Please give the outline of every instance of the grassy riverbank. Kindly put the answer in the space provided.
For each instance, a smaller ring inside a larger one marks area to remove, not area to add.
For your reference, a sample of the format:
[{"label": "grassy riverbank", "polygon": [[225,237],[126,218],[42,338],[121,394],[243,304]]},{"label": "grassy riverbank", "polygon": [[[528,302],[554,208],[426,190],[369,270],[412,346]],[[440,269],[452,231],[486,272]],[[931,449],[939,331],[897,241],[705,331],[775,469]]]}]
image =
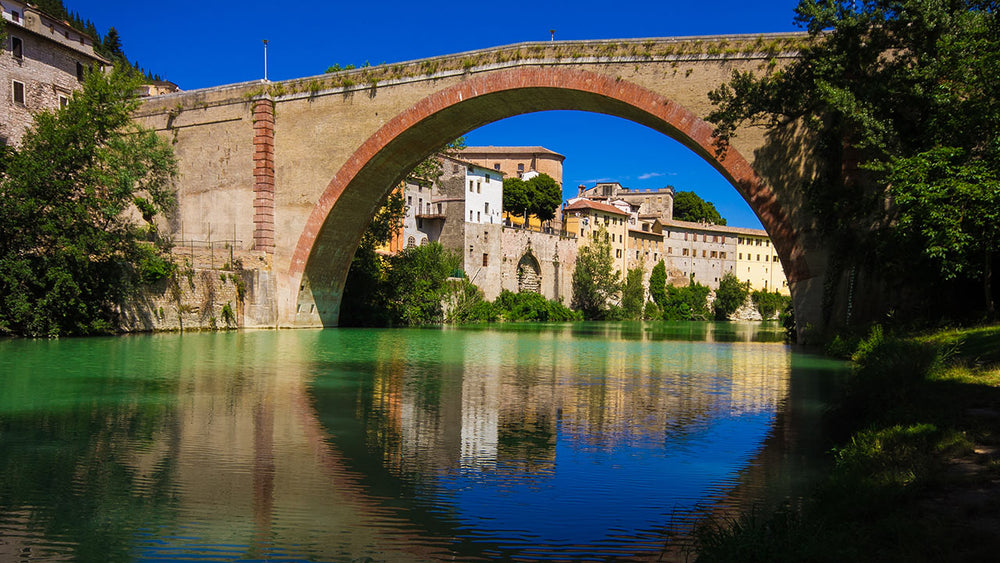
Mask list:
[{"label": "grassy riverbank", "polygon": [[808,501],[794,508],[786,506],[769,515],[754,511],[732,520],[709,522],[700,527],[696,535],[697,561],[993,561],[1000,546],[1000,444],[1000,326],[896,337],[877,329],[856,345],[852,358],[856,366],[845,400],[829,416],[837,446],[832,452],[834,468]]}]

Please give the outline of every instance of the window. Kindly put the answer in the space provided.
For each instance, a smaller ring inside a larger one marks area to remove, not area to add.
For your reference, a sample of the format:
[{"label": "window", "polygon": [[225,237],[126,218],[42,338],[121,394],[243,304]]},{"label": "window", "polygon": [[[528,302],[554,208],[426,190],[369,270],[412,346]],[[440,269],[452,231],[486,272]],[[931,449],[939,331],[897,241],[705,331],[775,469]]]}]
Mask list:
[{"label": "window", "polygon": [[738,258],[740,260],[744,259],[743,258],[743,254],[741,253],[739,253]]},{"label": "window", "polygon": [[78,81],[83,81],[84,79],[84,67],[82,63],[78,62],[76,64],[76,73]]},{"label": "window", "polygon": [[688,233],[684,233],[684,240],[687,241],[688,239]]},{"label": "window", "polygon": [[703,258],[707,257],[706,254],[707,256],[707,251],[705,250],[702,251],[702,256]]},{"label": "window", "polygon": [[721,236],[721,243],[724,244],[726,243],[726,238],[723,234],[723,236]]},{"label": "window", "polygon": [[580,230],[580,236],[582,239],[585,235],[584,229],[582,227]]},{"label": "window", "polygon": [[439,215],[443,214],[443,204],[441,203],[437,203],[437,214]]},{"label": "window", "polygon": [[483,267],[487,267],[489,264],[489,257],[488,253],[483,253],[482,264]]},{"label": "window", "polygon": [[494,166],[494,170],[500,171],[501,165],[500,163],[495,163]]},{"label": "window", "polygon": [[61,108],[65,108],[68,104],[68,98],[65,96],[60,95],[59,98],[59,107]]},{"label": "window", "polygon": [[473,212],[471,209],[469,213],[470,215],[469,220],[470,222],[473,221]]},{"label": "window", "polygon": [[672,247],[668,247],[668,254],[672,254]]},{"label": "window", "polygon": [[713,258],[717,258],[717,252],[715,251],[711,251],[710,257]]},{"label": "window", "polygon": [[407,206],[412,207],[412,196],[407,196]]},{"label": "window", "polygon": [[622,253],[621,249],[617,249],[616,252],[616,258],[621,258],[622,254]]},{"label": "window", "polygon": [[703,242],[707,242],[707,235],[703,234]]},{"label": "window", "polygon": [[470,179],[469,182],[469,191],[472,192],[474,191],[474,181]]},{"label": "window", "polygon": [[760,261],[761,259],[760,254],[757,254],[757,261]]},{"label": "window", "polygon": [[12,81],[13,91],[13,102],[23,105],[25,104],[25,99],[24,84],[20,82],[16,81]]},{"label": "window", "polygon": [[412,248],[416,246],[415,239],[412,235],[408,239],[407,244],[407,248]]},{"label": "window", "polygon": [[469,249],[470,254],[472,254],[474,251],[474,246],[470,244]]},{"label": "window", "polygon": [[517,166],[517,170],[519,173],[523,173],[524,171],[524,165],[523,163],[519,163]]},{"label": "window", "polygon": [[489,213],[489,202],[485,202],[484,205],[484,213],[488,215]]},{"label": "window", "polygon": [[725,252],[721,252],[720,254],[720,258],[724,260],[727,258],[727,253]]},{"label": "window", "polygon": [[489,174],[486,174],[485,176],[485,180],[488,184],[491,180],[491,178]]},{"label": "window", "polygon": [[16,11],[12,11],[11,13],[11,17],[13,22],[18,23],[20,20],[20,13]]},{"label": "window", "polygon": [[685,256],[689,256],[689,249],[685,248],[684,250],[683,248],[682,255]]},{"label": "window", "polygon": [[779,260],[777,256],[772,256],[773,260],[771,261],[775,262],[778,262]]},{"label": "window", "polygon": [[476,193],[481,193],[481,183],[482,182],[478,181],[476,183]]},{"label": "window", "polygon": [[481,216],[480,212],[477,211],[476,214],[476,218],[477,222],[481,221]]},{"label": "window", "polygon": [[11,51],[14,58],[19,60],[23,58],[23,43],[21,39],[17,37],[11,36]]}]

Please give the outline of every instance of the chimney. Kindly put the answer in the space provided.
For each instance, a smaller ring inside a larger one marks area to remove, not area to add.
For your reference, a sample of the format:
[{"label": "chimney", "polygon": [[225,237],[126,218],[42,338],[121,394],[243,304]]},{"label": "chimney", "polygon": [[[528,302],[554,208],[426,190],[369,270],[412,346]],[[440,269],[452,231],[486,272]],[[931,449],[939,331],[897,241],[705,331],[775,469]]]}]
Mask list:
[{"label": "chimney", "polygon": [[583,192],[586,190],[586,186],[582,184],[581,183],[578,187],[578,196],[582,196]]}]

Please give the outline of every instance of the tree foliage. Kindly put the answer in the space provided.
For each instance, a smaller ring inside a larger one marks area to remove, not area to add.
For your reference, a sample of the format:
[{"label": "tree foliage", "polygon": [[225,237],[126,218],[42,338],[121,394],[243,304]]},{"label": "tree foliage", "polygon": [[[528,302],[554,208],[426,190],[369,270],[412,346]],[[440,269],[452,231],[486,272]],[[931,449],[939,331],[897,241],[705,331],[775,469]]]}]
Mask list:
[{"label": "tree foliage", "polygon": [[590,243],[579,250],[572,280],[572,308],[581,312],[586,320],[605,320],[609,315],[611,310],[610,305],[618,301],[622,287],[619,272],[615,269],[611,251],[610,243],[606,241],[603,226]]},{"label": "tree foliage", "polygon": [[621,303],[622,313],[623,317],[627,320],[641,320],[644,312],[645,292],[643,285],[643,270],[641,267],[628,270],[625,282],[623,286]]},{"label": "tree foliage", "polygon": [[503,207],[504,211],[520,216],[535,215],[540,221],[548,221],[553,219],[562,201],[561,187],[552,177],[546,174],[540,174],[526,181],[513,177],[505,178],[503,182]]},{"label": "tree foliage", "polygon": [[402,192],[394,189],[377,213],[363,234],[349,269],[342,296],[339,323],[343,326],[389,326],[393,321],[389,305],[391,289],[388,285],[388,260],[376,250],[387,244],[398,231],[406,212],[406,207]]},{"label": "tree foliage", "polygon": [[665,305],[661,307],[663,320],[709,320],[709,314],[707,298],[711,290],[708,286],[702,285],[692,281],[689,285],[682,287],[668,285]]},{"label": "tree foliage", "polygon": [[716,297],[713,303],[713,309],[716,320],[726,320],[734,313],[745,303],[750,291],[750,282],[741,282],[733,272],[729,271],[724,274],[719,283],[719,287],[716,291]]},{"label": "tree foliage", "polygon": [[704,222],[717,225],[726,225],[726,221],[719,213],[712,202],[706,201],[692,191],[676,191],[673,206],[673,219],[694,222]]},{"label": "tree foliage", "polygon": [[443,147],[417,165],[409,174],[411,178],[431,184],[438,181],[442,174],[443,170],[443,165],[439,155],[443,155],[453,157],[457,156],[462,149],[466,148],[465,136],[456,139]]},{"label": "tree foliage", "polygon": [[387,282],[392,290],[388,303],[394,324],[413,326],[442,323],[444,319],[442,303],[445,292],[449,289],[446,283],[448,278],[462,267],[461,257],[446,249],[439,243],[434,242],[429,244],[406,249],[390,259]]},{"label": "tree foliage", "polygon": [[816,140],[821,163],[817,176],[801,186],[831,247],[833,268],[859,267],[881,277],[891,289],[882,307],[912,316],[926,308],[931,296],[959,295],[975,279],[983,288],[978,306],[993,313],[992,274],[1000,247],[996,215],[1000,169],[1000,28],[997,3],[990,1],[869,0],[862,3],[826,0],[800,0],[795,18],[816,39],[797,61],[784,68],[772,67],[766,74],[735,73],[729,83],[710,94],[717,108],[708,118],[717,125],[716,133],[725,141],[744,123],[764,124],[776,130],[791,122],[803,124]]},{"label": "tree foliage", "polygon": [[751,299],[757,311],[764,320],[772,319],[775,315],[789,307],[791,302],[790,298],[775,291],[771,292],[764,290],[756,290],[751,293]]},{"label": "tree foliage", "polygon": [[117,69],[109,75],[98,72],[87,73],[82,90],[75,93],[64,109],[36,114],[33,128],[25,134],[21,147],[8,150],[0,177],[0,330],[29,335],[89,334],[117,329],[117,308],[136,286],[172,272],[160,250],[165,243],[156,236],[155,216],[172,207],[174,200],[170,185],[176,167],[171,147],[152,131],[140,127],[130,117],[137,104],[132,94],[138,82],[130,75]]},{"label": "tree foliage", "polygon": [[649,292],[651,300],[661,309],[666,302],[667,295],[666,290],[667,277],[665,263],[661,259],[653,268],[650,275],[649,284]]}]

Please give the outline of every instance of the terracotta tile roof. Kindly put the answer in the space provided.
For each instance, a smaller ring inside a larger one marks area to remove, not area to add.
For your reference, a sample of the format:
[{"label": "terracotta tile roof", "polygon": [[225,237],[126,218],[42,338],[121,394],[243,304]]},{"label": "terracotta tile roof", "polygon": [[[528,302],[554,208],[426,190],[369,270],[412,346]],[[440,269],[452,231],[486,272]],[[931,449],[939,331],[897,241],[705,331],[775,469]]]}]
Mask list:
[{"label": "terracotta tile roof", "polygon": [[510,153],[533,154],[547,154],[556,156],[565,159],[565,156],[546,148],[539,146],[471,146],[461,150],[459,153],[486,154],[505,154]]},{"label": "terracotta tile roof", "polygon": [[629,214],[616,207],[606,204],[585,199],[580,199],[565,207],[564,210],[569,211],[587,209],[591,209],[628,217]]}]

